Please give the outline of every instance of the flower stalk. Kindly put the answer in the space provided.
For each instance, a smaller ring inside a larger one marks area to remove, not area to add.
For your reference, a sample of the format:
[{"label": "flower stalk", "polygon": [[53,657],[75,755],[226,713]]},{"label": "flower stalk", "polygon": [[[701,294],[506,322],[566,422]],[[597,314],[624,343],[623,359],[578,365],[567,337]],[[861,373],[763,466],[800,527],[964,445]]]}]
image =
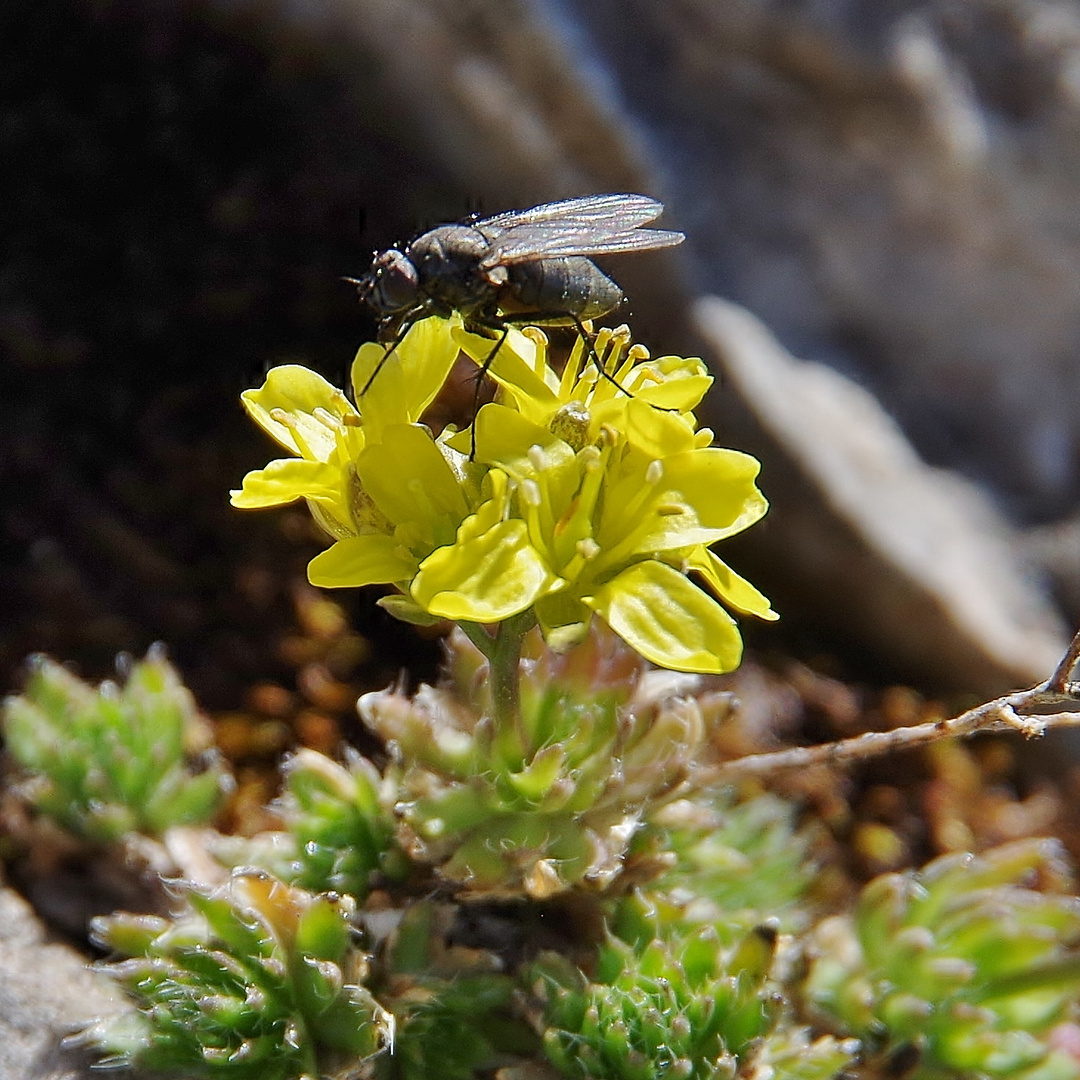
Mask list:
[{"label": "flower stalk", "polygon": [[463,632],[487,660],[492,719],[497,728],[515,731],[522,748],[527,747],[527,735],[522,726],[520,702],[519,673],[524,636],[535,626],[535,619],[529,611],[499,623],[492,634],[481,625],[464,621],[460,624]]}]

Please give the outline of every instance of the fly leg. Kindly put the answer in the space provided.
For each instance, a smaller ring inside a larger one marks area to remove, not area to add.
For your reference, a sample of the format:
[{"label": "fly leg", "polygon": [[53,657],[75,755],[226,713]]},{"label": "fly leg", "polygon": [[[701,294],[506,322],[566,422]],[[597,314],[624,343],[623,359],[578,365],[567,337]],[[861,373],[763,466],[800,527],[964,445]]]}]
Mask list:
[{"label": "fly leg", "polygon": [[542,325],[570,320],[576,329],[590,358],[600,375],[629,397],[633,397],[632,393],[624,388],[605,367],[595,349],[590,335],[577,315],[564,312],[531,312],[529,313],[480,317],[474,314],[469,321],[468,329],[484,331],[497,336],[495,344],[481,363],[475,378],[473,413],[474,417],[469,460],[475,460],[476,443],[475,418],[479,408],[481,384],[509,333],[510,328],[515,325]]},{"label": "fly leg", "polygon": [[475,419],[479,409],[480,394],[483,380],[509,333],[510,327],[509,321],[498,318],[481,319],[474,317],[470,322],[468,328],[472,330],[479,330],[498,335],[496,342],[481,364],[474,378],[473,423],[471,429],[470,461],[475,460],[476,444]]},{"label": "fly leg", "polygon": [[592,336],[586,329],[581,319],[575,314],[563,311],[557,312],[534,312],[518,315],[500,316],[500,321],[509,325],[534,325],[539,326],[564,324],[569,320],[576,330],[582,341],[588,357],[594,364],[600,376],[605,379],[629,397],[633,397],[632,393],[624,388],[605,367],[601,362],[593,344]]},{"label": "fly leg", "polygon": [[374,369],[365,382],[358,395],[363,398],[390,357],[401,343],[413,325],[427,310],[426,306],[419,306],[406,312],[401,318],[397,329],[393,336],[391,343],[377,363]]},{"label": "fly leg", "polygon": [[575,315],[571,315],[575,327],[586,349],[600,376],[604,378],[629,397],[633,397],[632,393],[621,386],[611,373],[607,371],[605,365],[602,364],[593,344],[592,337],[586,330],[581,320]]}]

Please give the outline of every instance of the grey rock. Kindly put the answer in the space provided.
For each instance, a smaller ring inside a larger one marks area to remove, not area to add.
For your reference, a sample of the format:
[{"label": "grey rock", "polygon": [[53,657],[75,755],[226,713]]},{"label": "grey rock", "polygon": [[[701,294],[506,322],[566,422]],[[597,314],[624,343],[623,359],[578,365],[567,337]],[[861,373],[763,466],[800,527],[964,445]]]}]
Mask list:
[{"label": "grey rock", "polygon": [[985,482],[1019,518],[1061,516],[1080,501],[1080,185],[1080,8],[1070,0],[822,0],[714,2],[710,0],[599,0],[565,5],[591,32],[590,41],[622,95],[622,111],[648,131],[654,160],[666,164],[662,188],[679,226],[687,230],[694,277],[705,289],[741,303],[763,319],[795,354],[837,365],[873,388],[927,459]]},{"label": "grey rock", "polygon": [[785,596],[795,598],[838,632],[856,640],[867,656],[888,655],[900,669],[946,689],[978,691],[988,696],[1047,678],[1065,649],[1064,627],[1017,557],[1018,537],[979,490],[957,475],[925,465],[872,394],[829,367],[792,358],[754,315],[728,302],[709,298],[698,303],[697,316],[713,367],[745,407],[733,415],[731,393],[717,397],[702,417],[718,425],[722,442],[735,433],[738,445],[759,453],[765,465],[762,485],[773,506],[766,525],[747,533],[736,550]]},{"label": "grey rock", "polygon": [[[90,1080],[101,1073],[91,1069],[91,1059],[82,1051],[64,1044],[65,1039],[98,1017],[114,1014],[126,1007],[110,981],[88,969],[88,958],[70,946],[51,939],[25,900],[11,889],[0,884],[0,1076],[8,1080]],[[125,1074],[136,1080],[134,1072]]]}]

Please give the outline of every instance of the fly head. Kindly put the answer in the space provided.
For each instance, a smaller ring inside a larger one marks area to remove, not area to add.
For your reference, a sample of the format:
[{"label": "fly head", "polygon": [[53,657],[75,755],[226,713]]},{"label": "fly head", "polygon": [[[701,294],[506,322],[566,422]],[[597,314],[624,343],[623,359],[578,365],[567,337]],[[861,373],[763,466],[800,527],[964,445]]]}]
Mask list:
[{"label": "fly head", "polygon": [[396,249],[389,249],[375,256],[368,274],[355,282],[360,299],[374,310],[381,317],[385,318],[402,313],[414,307],[418,300],[419,278],[416,267],[405,254]]}]

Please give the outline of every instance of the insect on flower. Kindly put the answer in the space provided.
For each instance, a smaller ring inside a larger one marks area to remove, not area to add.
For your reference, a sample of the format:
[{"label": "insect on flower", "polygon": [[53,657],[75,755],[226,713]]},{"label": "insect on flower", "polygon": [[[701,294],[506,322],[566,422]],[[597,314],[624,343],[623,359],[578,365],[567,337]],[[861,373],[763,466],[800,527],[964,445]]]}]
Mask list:
[{"label": "insect on flower", "polygon": [[414,321],[432,315],[448,317],[456,311],[465,317],[467,329],[489,332],[498,339],[480,369],[485,373],[513,325],[574,325],[587,343],[583,323],[611,312],[624,298],[623,290],[592,262],[591,256],[664,248],[680,244],[685,236],[679,232],[640,228],[660,216],[664,205],[644,195],[608,194],[569,199],[460,224],[440,226],[416,237],[401,250],[393,247],[376,255],[369,270],[361,279],[347,279],[380,318],[379,339],[389,347],[360,393],[365,393]]}]

